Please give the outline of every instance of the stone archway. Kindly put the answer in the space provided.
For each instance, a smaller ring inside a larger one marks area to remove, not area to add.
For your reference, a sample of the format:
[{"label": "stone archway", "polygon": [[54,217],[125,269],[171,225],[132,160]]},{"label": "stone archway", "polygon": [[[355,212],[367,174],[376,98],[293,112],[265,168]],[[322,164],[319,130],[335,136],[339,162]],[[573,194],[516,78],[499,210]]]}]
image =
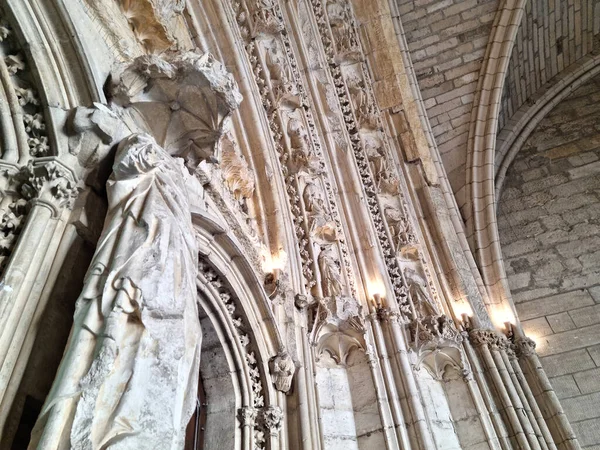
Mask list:
[{"label": "stone archway", "polygon": [[591,430],[600,420],[597,406],[600,399],[600,271],[600,129],[597,122],[600,117],[600,77],[596,75],[575,90],[539,121],[519,151],[507,172],[499,205],[498,220],[501,243],[511,291],[522,326],[528,335],[536,337],[541,362],[583,446],[594,446],[600,442]]}]

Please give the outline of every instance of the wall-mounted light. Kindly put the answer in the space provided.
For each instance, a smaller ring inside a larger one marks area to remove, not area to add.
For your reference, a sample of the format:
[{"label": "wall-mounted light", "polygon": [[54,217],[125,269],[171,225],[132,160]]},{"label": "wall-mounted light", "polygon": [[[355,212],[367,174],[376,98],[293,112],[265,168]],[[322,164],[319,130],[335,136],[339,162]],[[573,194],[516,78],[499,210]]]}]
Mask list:
[{"label": "wall-mounted light", "polygon": [[371,304],[374,311],[380,310],[386,307],[385,300],[385,287],[382,281],[377,279],[373,279],[368,282],[367,288],[369,295]]},{"label": "wall-mounted light", "polygon": [[456,318],[459,323],[456,325],[461,325],[465,330],[469,330],[474,327],[473,318],[473,312],[471,307],[469,303],[464,300],[460,301],[456,301],[452,303],[452,309]]},{"label": "wall-mounted light", "polygon": [[372,301],[373,305],[376,310],[381,309],[385,307],[384,300],[384,298],[379,293],[375,293],[372,297]]},{"label": "wall-mounted light", "polygon": [[460,320],[459,318],[460,324],[464,329],[468,331],[472,329],[473,327],[471,319],[472,316],[465,312],[460,315]]},{"label": "wall-mounted light", "polygon": [[513,313],[507,306],[501,305],[496,305],[492,307],[491,314],[491,319],[493,323],[497,328],[502,330],[506,333],[512,333],[512,328],[515,323],[515,317]]},{"label": "wall-mounted light", "polygon": [[279,250],[276,254],[271,254],[266,251],[263,252],[263,269],[265,273],[265,277],[264,284],[269,298],[273,298],[277,293],[280,283],[282,270],[284,269],[287,262],[287,253],[283,250]]},{"label": "wall-mounted light", "polygon": [[512,338],[514,335],[513,325],[510,321],[506,321],[504,324],[504,330],[503,330],[505,334],[508,338]]}]

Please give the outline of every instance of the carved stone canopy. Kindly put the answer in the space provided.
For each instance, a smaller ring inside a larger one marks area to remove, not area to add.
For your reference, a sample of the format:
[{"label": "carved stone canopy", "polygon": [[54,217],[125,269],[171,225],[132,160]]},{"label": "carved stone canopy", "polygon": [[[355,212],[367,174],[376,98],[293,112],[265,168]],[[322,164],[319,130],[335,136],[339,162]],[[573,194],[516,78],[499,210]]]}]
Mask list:
[{"label": "carved stone canopy", "polygon": [[114,77],[111,90],[113,103],[122,107],[155,138],[158,143],[172,155],[184,158],[189,168],[195,168],[202,160],[217,159],[216,144],[227,129],[228,118],[241,102],[242,97],[232,75],[226,71],[225,66],[208,53],[185,52],[159,55],[145,55],[137,58],[127,67]]}]

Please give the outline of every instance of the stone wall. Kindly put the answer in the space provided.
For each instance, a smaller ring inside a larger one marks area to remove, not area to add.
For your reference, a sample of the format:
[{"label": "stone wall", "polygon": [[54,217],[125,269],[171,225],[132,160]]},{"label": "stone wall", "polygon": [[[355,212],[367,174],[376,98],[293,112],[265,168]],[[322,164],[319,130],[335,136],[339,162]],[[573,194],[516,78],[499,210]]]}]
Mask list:
[{"label": "stone wall", "polygon": [[397,0],[400,14],[412,60],[431,126],[454,191],[458,191],[464,186],[465,178],[466,147],[474,96],[484,55],[495,14],[498,4],[498,0]]},{"label": "stone wall", "polygon": [[536,338],[541,359],[583,447],[589,449],[600,449],[600,319],[600,76],[582,86],[561,103],[542,121],[531,135],[509,169],[499,207],[499,229],[509,282],[518,313],[526,332]]}]

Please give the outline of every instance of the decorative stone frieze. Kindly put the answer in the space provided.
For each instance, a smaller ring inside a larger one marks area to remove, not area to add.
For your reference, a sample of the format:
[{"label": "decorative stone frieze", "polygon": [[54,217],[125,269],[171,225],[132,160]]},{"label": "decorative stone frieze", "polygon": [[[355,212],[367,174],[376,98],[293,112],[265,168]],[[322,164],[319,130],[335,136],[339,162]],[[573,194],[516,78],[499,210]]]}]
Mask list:
[{"label": "decorative stone frieze", "polygon": [[406,204],[399,189],[399,174],[394,170],[388,142],[382,132],[383,124],[370,87],[372,83],[365,63],[361,62],[360,41],[356,31],[350,4],[347,0],[331,0],[324,2],[320,0],[311,0],[315,17],[342,113],[346,130],[366,195],[366,200],[384,256],[396,300],[402,310],[409,314],[408,301],[408,292],[401,274],[402,268],[396,257],[404,247],[418,245]]},{"label": "decorative stone frieze", "polygon": [[284,28],[282,12],[276,0],[249,0],[232,3],[241,35],[247,43],[246,50],[269,122],[271,132],[280,163],[280,168],[285,180],[301,259],[306,292],[318,297],[329,295],[340,290],[347,294],[357,295],[349,253],[343,234],[331,181],[325,173],[325,163],[314,120],[309,107],[309,102],[288,35],[281,32]]}]

